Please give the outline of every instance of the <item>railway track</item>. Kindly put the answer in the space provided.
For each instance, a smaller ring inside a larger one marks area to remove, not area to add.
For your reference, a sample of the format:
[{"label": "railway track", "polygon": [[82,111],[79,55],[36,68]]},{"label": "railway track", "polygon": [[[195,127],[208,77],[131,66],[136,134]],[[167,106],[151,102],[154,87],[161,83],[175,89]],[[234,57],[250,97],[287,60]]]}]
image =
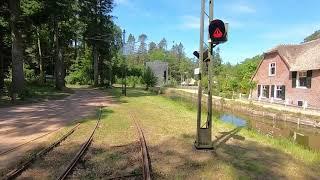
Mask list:
[{"label": "railway track", "polygon": [[134,115],[131,114],[131,117],[134,122],[135,125],[138,132],[140,145],[141,147],[142,166],[143,170],[143,179],[146,180],[151,180],[151,174],[152,170],[151,161],[147,145],[144,134],[141,128],[139,123],[138,122],[135,118]]},{"label": "railway track", "polygon": [[51,134],[60,130],[62,128],[57,128],[59,129],[56,129],[45,134],[37,137],[29,141],[18,145],[14,147],[1,152],[0,151],[0,156],[2,156],[8,154],[17,150],[35,141],[45,137]]},{"label": "railway track", "polygon": [[25,162],[20,165],[19,167],[8,173],[4,179],[11,180],[9,179],[13,179],[17,177],[33,163],[34,161],[43,156],[47,153],[53,149],[66,139],[79,127],[80,123],[78,123],[69,131],[62,137],[48,147],[43,149],[37,153],[35,154]]},{"label": "railway track", "polygon": [[81,147],[79,151],[77,153],[64,171],[59,177],[58,180],[62,180],[66,179],[76,165],[77,163],[81,158],[90,145],[93,140],[93,135],[94,137],[95,132],[98,127],[100,123],[102,111],[102,107],[100,107],[100,111],[98,119],[94,128],[89,137],[86,141]]},{"label": "railway track", "polygon": [[[20,174],[26,170],[38,159],[44,156],[51,151],[72,134],[73,134],[80,125],[80,123],[78,123],[62,137],[48,147],[40,151],[34,155],[28,160],[12,171],[8,173],[4,179],[14,179],[20,175]],[[142,168],[142,175],[144,180],[151,180],[151,174],[152,170],[150,157],[147,144],[145,138],[143,131],[139,123],[135,118],[134,115],[131,115],[131,119],[132,119],[136,128],[139,142],[141,150]],[[72,159],[64,170],[57,179],[62,180],[66,179],[72,172],[75,167],[79,161],[81,159],[92,142],[96,131],[99,126],[101,118],[102,112],[102,107],[100,107],[99,115],[96,123],[92,131],[86,140],[81,146],[81,147]],[[129,178],[133,175],[125,175],[127,176],[118,177],[114,179]]]},{"label": "railway track", "polygon": [[[42,157],[50,151],[52,150],[60,144],[65,140],[72,134],[73,134],[80,125],[80,123],[78,123],[62,137],[48,147],[43,149],[37,153],[35,154],[25,162],[23,163],[17,168],[7,174],[4,179],[8,180],[13,179],[17,177],[24,171],[33,164],[34,161]],[[85,151],[87,150],[91,143],[93,139],[94,134],[100,123],[101,116],[102,112],[102,107],[100,107],[99,117],[98,118],[95,126],[92,132],[89,137],[86,141],[81,147],[81,148],[66,169],[61,175],[58,179],[65,179],[71,172],[74,167],[81,158]],[[12,148],[13,149],[9,151],[11,152],[18,148]],[[23,146],[24,144],[20,145]]]}]

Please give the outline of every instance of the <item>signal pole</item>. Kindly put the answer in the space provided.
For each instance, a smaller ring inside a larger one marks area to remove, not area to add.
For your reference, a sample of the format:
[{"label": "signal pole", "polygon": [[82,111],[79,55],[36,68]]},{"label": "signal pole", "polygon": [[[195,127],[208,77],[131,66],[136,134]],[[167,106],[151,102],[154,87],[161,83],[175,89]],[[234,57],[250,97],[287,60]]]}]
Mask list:
[{"label": "signal pole", "polygon": [[[206,0],[201,0],[201,4],[200,25],[200,40],[199,61],[200,75],[198,87],[198,97],[197,124],[197,134],[196,138],[195,147],[198,149],[211,149],[213,148],[212,141],[212,74],[211,70],[212,64],[212,59],[213,61],[211,49],[213,48],[210,42],[208,53],[208,58],[211,60],[208,62],[206,62],[206,68],[204,69],[204,65],[203,61],[204,57],[204,25],[206,12],[205,10],[205,6]],[[202,111],[202,93],[201,78],[203,75],[205,71],[206,69],[208,74],[208,97],[207,106],[208,110],[207,115],[207,119],[204,125],[202,125],[201,117]],[[209,0],[209,21],[210,23],[213,19],[213,0]],[[210,39],[210,35],[209,34],[208,39]]]},{"label": "signal pole", "polygon": [[[125,61],[126,61],[124,58],[124,67],[123,72],[124,70],[123,74],[124,80],[122,83],[122,94],[126,96],[127,95],[126,91],[127,87],[126,78],[127,74],[127,70],[126,65],[127,65]],[[126,54],[125,49],[125,42],[126,38],[125,40],[126,31],[124,29],[123,32],[123,41],[122,45],[123,57],[125,57],[125,52]]]}]

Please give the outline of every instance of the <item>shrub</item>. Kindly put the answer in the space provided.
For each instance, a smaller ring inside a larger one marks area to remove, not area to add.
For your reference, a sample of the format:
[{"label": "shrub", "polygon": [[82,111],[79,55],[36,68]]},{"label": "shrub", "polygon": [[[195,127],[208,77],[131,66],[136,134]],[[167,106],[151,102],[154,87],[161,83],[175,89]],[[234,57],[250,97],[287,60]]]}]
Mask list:
[{"label": "shrub", "polygon": [[154,74],[150,67],[147,67],[144,72],[143,75],[143,84],[145,84],[146,88],[147,91],[149,88],[149,87],[153,87],[155,86],[157,82],[157,78]]},{"label": "shrub", "polygon": [[132,87],[135,88],[137,85],[141,84],[142,78],[139,76],[140,77],[136,76],[129,76],[127,79],[127,84]]}]

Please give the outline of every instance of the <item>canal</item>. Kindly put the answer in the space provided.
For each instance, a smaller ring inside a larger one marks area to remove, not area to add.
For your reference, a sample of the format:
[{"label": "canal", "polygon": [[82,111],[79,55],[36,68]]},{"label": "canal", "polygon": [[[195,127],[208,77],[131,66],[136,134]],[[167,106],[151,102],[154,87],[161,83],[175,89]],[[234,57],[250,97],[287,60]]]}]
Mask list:
[{"label": "canal", "polygon": [[252,129],[264,135],[272,137],[276,137],[287,138],[307,148],[310,148],[316,150],[320,150],[320,129],[311,127],[307,127],[302,125],[299,125],[289,122],[278,120],[269,119],[265,117],[255,116],[250,116],[234,111],[223,110],[219,111],[214,111],[214,115],[220,119],[224,122],[232,124],[238,127],[245,127],[249,129]]},{"label": "canal", "polygon": [[[221,110],[221,106],[214,106],[213,109],[214,116],[220,119],[224,122],[232,124],[238,127],[242,127],[257,131],[257,132],[265,135],[270,137],[281,138],[286,138],[291,140],[307,148],[316,150],[320,151],[320,129],[311,127],[311,126],[298,125],[294,123],[286,121],[274,119],[268,119],[270,118],[254,115],[248,115],[238,111],[234,111],[226,108],[222,109]],[[183,92],[175,91],[165,92],[165,96],[170,98],[174,100],[182,101],[190,104],[195,109],[197,105],[197,98],[196,94]],[[207,103],[203,102],[204,108]]]}]

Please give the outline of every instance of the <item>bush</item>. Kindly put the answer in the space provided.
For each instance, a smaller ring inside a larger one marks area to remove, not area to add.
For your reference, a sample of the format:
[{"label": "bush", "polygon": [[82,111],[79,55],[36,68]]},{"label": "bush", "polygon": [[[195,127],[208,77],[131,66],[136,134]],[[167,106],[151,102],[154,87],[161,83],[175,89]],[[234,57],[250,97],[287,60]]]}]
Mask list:
[{"label": "bush", "polygon": [[167,84],[166,83],[166,87],[176,87],[178,84],[177,80],[173,78],[170,78]]},{"label": "bush", "polygon": [[26,67],[25,69],[24,67],[24,71],[25,79],[30,82],[37,82],[39,78],[35,73],[34,69],[30,69]]},{"label": "bush", "polygon": [[155,86],[157,82],[157,78],[154,74],[150,67],[147,67],[144,72],[143,75],[143,84],[145,84],[146,88],[147,91],[149,88],[149,87],[153,87]]},{"label": "bush", "polygon": [[127,84],[132,87],[135,88],[137,85],[141,84],[142,78],[139,76],[140,77],[136,76],[129,76],[127,79]]}]

